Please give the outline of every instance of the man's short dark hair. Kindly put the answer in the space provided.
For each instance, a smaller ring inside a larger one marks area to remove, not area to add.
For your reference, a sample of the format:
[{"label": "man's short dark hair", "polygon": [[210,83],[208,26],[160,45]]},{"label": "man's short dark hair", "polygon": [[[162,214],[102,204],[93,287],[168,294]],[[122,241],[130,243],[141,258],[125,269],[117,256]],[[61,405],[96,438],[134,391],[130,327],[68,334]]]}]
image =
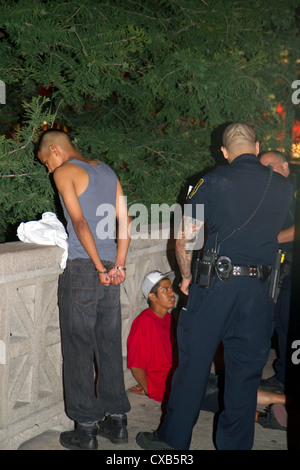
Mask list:
[{"label": "man's short dark hair", "polygon": [[43,132],[40,136],[38,140],[35,145],[34,150],[34,154],[37,158],[42,147],[46,137],[50,134],[58,135],[59,134],[64,134],[69,140],[71,143],[69,135],[64,131],[60,129],[52,128],[51,128],[44,131]]}]

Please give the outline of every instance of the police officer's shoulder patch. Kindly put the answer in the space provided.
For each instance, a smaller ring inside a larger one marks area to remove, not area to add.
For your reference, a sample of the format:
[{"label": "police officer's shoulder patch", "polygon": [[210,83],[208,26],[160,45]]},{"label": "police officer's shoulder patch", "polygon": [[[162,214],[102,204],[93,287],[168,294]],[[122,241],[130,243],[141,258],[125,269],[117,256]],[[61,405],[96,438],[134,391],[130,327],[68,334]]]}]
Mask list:
[{"label": "police officer's shoulder patch", "polygon": [[190,199],[195,195],[201,185],[204,183],[204,179],[202,177],[197,183],[189,194],[188,197]]}]

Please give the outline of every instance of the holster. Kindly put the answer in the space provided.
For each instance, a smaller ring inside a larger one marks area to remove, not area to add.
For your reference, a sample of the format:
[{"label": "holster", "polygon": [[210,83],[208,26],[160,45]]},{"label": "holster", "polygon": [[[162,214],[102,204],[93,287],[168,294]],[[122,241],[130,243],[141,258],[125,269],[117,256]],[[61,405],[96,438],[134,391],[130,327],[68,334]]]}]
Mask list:
[{"label": "holster", "polygon": [[277,253],[275,264],[272,270],[270,280],[269,292],[269,296],[273,301],[276,304],[283,280],[290,270],[285,267],[290,268],[284,261],[286,251],[279,249]]}]

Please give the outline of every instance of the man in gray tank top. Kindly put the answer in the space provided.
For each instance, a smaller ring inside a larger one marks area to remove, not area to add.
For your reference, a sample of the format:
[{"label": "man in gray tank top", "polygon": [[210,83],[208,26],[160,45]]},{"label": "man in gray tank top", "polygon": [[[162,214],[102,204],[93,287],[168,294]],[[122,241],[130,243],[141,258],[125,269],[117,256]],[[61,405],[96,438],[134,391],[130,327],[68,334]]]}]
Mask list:
[{"label": "man in gray tank top", "polygon": [[[69,239],[68,259],[66,268],[59,279],[58,294],[62,341],[64,389],[66,413],[75,423],[74,430],[61,433],[60,441],[63,446],[69,449],[79,449],[94,450],[98,449],[97,434],[107,438],[115,444],[128,442],[126,413],[131,408],[125,391],[122,360],[121,335],[120,284],[125,281],[126,273],[125,263],[130,240],[128,229],[130,221],[125,200],[119,180],[113,171],[102,162],[85,158],[75,149],[67,133],[54,129],[49,129],[42,134],[36,145],[35,154],[52,175],[59,194],[67,224]],[[94,358],[96,358],[97,389],[95,394],[95,375]]]}]

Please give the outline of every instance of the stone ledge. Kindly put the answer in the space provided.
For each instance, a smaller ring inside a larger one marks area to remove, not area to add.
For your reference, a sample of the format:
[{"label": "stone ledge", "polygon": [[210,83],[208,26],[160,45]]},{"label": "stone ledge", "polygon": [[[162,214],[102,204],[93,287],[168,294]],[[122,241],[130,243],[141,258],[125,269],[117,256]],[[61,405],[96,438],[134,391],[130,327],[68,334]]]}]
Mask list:
[{"label": "stone ledge", "polygon": [[[63,271],[60,266],[63,249],[57,246],[50,246],[17,242],[0,244],[0,289],[1,293],[0,318],[0,449],[16,449],[23,442],[39,433],[51,428],[55,423],[69,426],[70,422],[63,412],[64,405],[61,372],[62,361],[59,328],[59,319],[56,292],[59,274]],[[147,272],[156,269],[166,272],[173,268],[174,254],[174,240],[166,240],[166,231],[161,237],[161,225],[151,229],[144,227],[148,237],[131,240],[127,261],[128,270],[126,280],[121,287],[123,368],[126,389],[136,383],[126,365],[126,343],[132,320],[147,306],[141,292],[141,281]],[[55,382],[55,390],[50,385]],[[47,393],[46,400],[42,392]]]},{"label": "stone ledge", "polygon": [[63,251],[63,249],[57,246],[40,245],[34,244],[29,244],[21,242],[12,242],[8,243],[0,244],[0,278],[9,275],[17,274],[23,272],[35,271],[46,268],[51,268],[55,267],[59,268]]}]

